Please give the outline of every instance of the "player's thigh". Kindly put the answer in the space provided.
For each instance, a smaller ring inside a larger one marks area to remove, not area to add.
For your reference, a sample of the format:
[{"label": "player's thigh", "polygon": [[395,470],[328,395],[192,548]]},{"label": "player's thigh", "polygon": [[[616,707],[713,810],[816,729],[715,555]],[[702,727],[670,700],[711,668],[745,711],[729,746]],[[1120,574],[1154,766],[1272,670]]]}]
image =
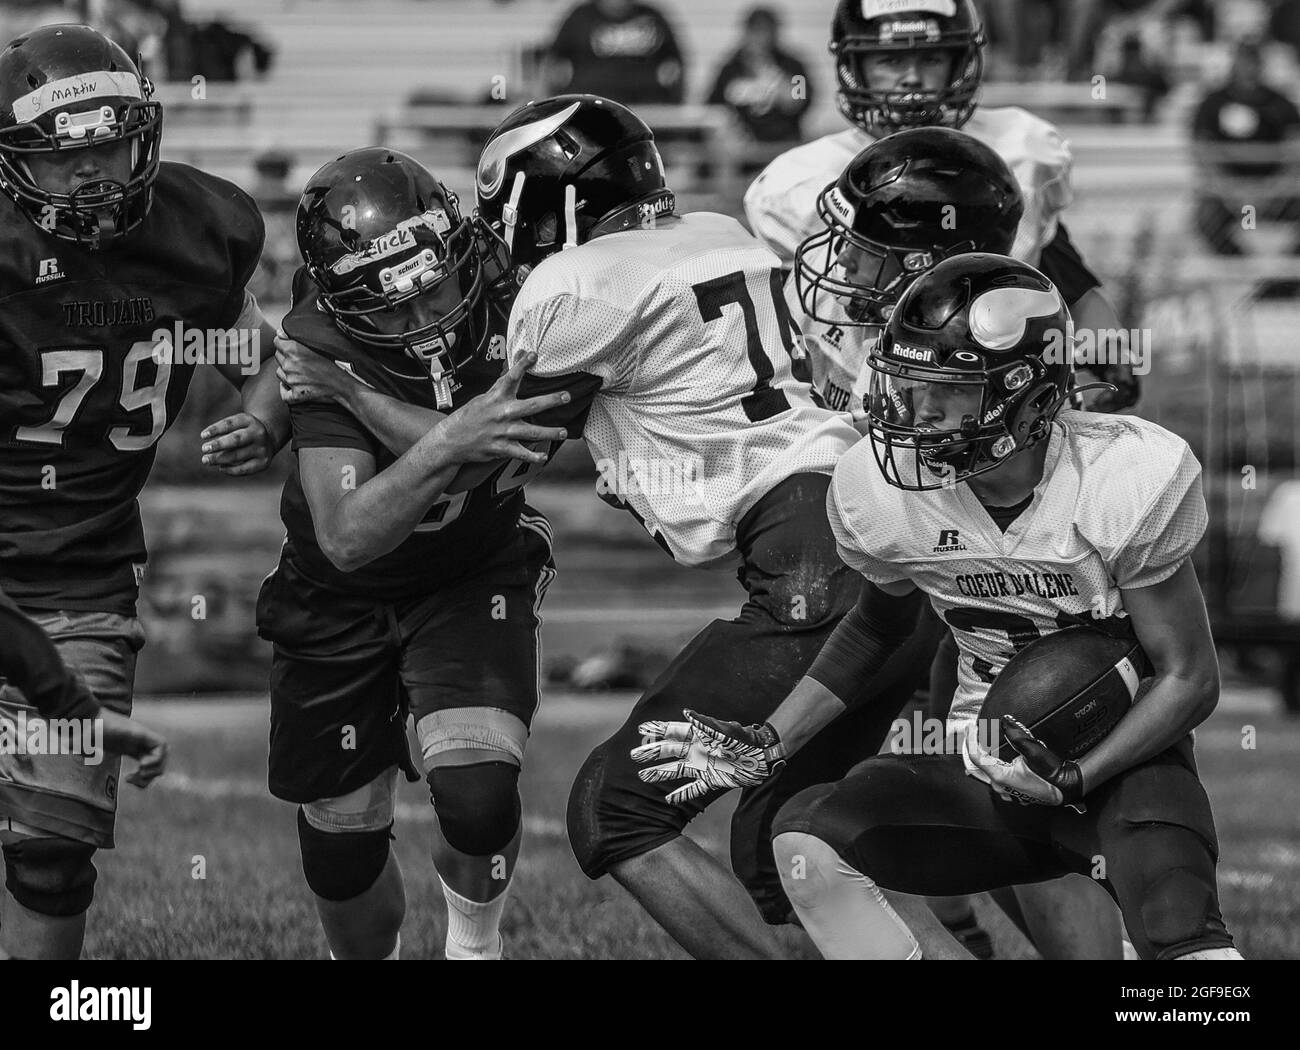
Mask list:
[{"label": "player's thigh", "polygon": [[[86,745],[84,731],[81,745],[71,735],[60,737],[60,754],[19,754],[0,748],[0,822],[41,835],[55,835],[102,848],[112,848],[121,758]],[[49,635],[66,666],[86,683],[100,702],[113,711],[130,715],[137,655],[146,637],[138,619],[108,612],[26,610]],[[37,715],[20,691],[8,685],[0,687],[0,716],[11,723]]]},{"label": "player's thigh", "polygon": [[1191,951],[1230,945],[1219,906],[1216,873],[1218,845],[1210,804],[1190,757],[1190,740],[1112,778],[1089,796],[1086,819],[1059,819],[1054,837],[1074,856],[1076,869],[1104,881],[1119,904],[1131,939],[1142,958],[1171,958]]},{"label": "player's thigh", "polygon": [[406,703],[400,675],[396,618],[385,604],[313,589],[283,567],[265,583],[259,602],[259,631],[274,644],[270,686],[271,709],[268,784],[275,797],[302,804],[343,796],[363,788],[392,766],[410,767],[405,734]]},{"label": "player's thigh", "polygon": [[838,781],[865,759],[875,755],[887,740],[893,723],[927,679],[935,650],[947,630],[927,604],[914,631],[863,689],[866,699],[831,723],[796,753],[779,773],[762,784],[743,792],[731,825],[731,853],[733,867],[769,921],[783,921],[788,909],[771,850],[772,823],[784,803],[810,786]]},{"label": "player's thigh", "polygon": [[968,776],[958,755],[879,755],[864,762],[838,783],[814,787],[796,796],[778,813],[772,833],[805,832],[826,842],[853,867],[884,888],[913,894],[948,895],[978,892],[1003,886],[1058,877],[1069,870],[1055,849],[1050,832],[1051,809],[1002,802],[984,784]]},{"label": "player's thigh", "polygon": [[555,576],[549,525],[542,516],[526,509],[510,542],[465,577],[444,586],[427,598],[403,604],[400,613],[401,648],[400,673],[410,699],[425,774],[438,767],[496,761],[520,766],[540,695],[540,639],[541,609],[546,591]]}]

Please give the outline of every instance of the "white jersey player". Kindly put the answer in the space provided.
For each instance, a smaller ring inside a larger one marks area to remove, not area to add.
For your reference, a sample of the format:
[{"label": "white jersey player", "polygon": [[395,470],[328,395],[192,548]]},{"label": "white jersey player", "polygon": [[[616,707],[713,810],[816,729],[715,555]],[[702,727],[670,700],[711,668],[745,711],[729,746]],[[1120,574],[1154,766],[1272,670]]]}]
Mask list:
[{"label": "white jersey player", "polygon": [[928,269],[949,256],[971,251],[1008,252],[1022,215],[1022,197],[1016,181],[997,153],[965,133],[935,126],[905,130],[874,142],[853,159],[835,181],[822,192],[816,205],[823,229],[799,246],[793,279],[787,283],[786,297],[794,315],[801,316],[815,385],[831,408],[851,412],[855,420],[865,419],[864,397],[870,384],[869,351],[890,311],[908,285]]},{"label": "white jersey player", "polygon": [[[984,31],[971,0],[840,0],[832,26],[831,52],[835,55],[839,108],[855,127],[797,147],[774,160],[750,187],[744,202],[750,229],[791,268],[800,244],[823,230],[818,211],[819,197],[861,151],[882,137],[903,129],[927,126],[958,127],[999,154],[1021,188],[1024,212],[1009,254],[1038,267],[1059,287],[1080,329],[1092,330],[1106,347],[1091,370],[1118,389],[1091,397],[1091,408],[1114,412],[1137,403],[1139,390],[1119,341],[1120,322],[1098,279],[1082,261],[1059,217],[1072,200],[1070,147],[1055,127],[1020,108],[982,109],[975,105],[983,69]],[[795,315],[801,326],[816,328],[817,324]],[[815,367],[818,339],[814,339],[811,349]]]},{"label": "white jersey player", "polygon": [[[956,633],[961,650],[960,686],[950,714],[963,754],[888,754],[867,759],[840,783],[815,786],[787,803],[774,824],[774,849],[800,921],[826,958],[916,958],[922,954],[912,932],[881,896],[881,888],[911,894],[964,894],[1088,873],[1113,895],[1141,958],[1238,958],[1217,904],[1215,824],[1192,757],[1191,731],[1218,702],[1218,670],[1204,604],[1190,558],[1208,523],[1198,463],[1184,441],[1150,422],[1060,409],[1070,393],[1071,319],[1058,291],[1042,274],[1009,257],[972,253],[948,259],[917,280],[900,300],[874,353],[869,437],[841,460],[832,481],[828,510],[842,558],[869,581],[859,606],[843,620],[804,678],[761,730],[694,714],[688,722],[656,727],[639,752],[654,783],[688,777],[688,787],[759,787],[779,760],[797,760],[805,741],[842,711],[853,685],[890,658],[904,622],[924,595]],[[1014,720],[999,724],[1019,757],[1004,762],[982,746],[976,722],[990,684],[1019,651],[1039,637],[1082,623],[1136,642],[1151,666],[1149,688],[1104,738],[1075,758],[1059,756]]]},{"label": "white jersey player", "polygon": [[[601,473],[601,493],[629,508],[677,562],[701,568],[736,563],[748,597],[738,617],[709,624],[654,682],[619,729],[587,758],[575,780],[567,814],[575,857],[590,878],[612,873],[687,950],[698,957],[780,957],[781,945],[755,912],[750,896],[768,923],[788,922],[792,914],[770,851],[770,825],[780,805],[804,786],[838,774],[881,747],[891,721],[925,673],[925,657],[903,661],[861,687],[873,705],[836,727],[762,791],[744,794],[732,823],[732,873],[682,833],[686,823],[719,797],[704,790],[680,807],[640,779],[630,751],[643,740],[642,724],[672,718],[702,695],[733,716],[761,722],[803,673],[842,615],[855,604],[862,580],[840,561],[826,515],[826,495],[833,466],[859,437],[846,416],[820,407],[799,371],[805,353],[783,299],[779,260],[729,217],[705,213],[677,216],[650,129],[625,107],[593,96],[565,96],[523,106],[492,134],[479,164],[479,211],[506,242],[521,287],[511,313],[507,351],[511,359],[537,354],[520,394],[564,390],[570,403],[536,422],[564,423],[572,437],[584,436]],[[918,647],[926,652],[934,640],[918,629]]]}]

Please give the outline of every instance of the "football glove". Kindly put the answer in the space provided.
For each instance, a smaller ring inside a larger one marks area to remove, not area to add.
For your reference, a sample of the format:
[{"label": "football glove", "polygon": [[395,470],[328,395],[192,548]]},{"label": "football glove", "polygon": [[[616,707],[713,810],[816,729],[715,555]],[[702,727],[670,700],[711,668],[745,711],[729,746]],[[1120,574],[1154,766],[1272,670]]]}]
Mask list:
[{"label": "football glove", "polygon": [[648,721],[638,727],[644,742],[630,753],[636,762],[644,763],[667,759],[673,760],[639,770],[638,776],[647,783],[661,783],[684,779],[689,782],[667,793],[666,800],[675,805],[687,803],[712,792],[755,786],[764,781],[785,764],[786,751],[776,732],[769,724],[745,726],[735,722],[718,720],[686,709],[686,722]]},{"label": "football glove", "polygon": [[1061,759],[1012,716],[1003,715],[1002,728],[1009,741],[1019,754],[1013,762],[1006,762],[985,750],[979,742],[977,725],[971,724],[964,743],[966,756],[974,769],[968,768],[968,774],[984,781],[1004,800],[1052,806],[1067,805],[1081,813],[1087,811],[1083,803],[1083,779],[1077,763]]}]

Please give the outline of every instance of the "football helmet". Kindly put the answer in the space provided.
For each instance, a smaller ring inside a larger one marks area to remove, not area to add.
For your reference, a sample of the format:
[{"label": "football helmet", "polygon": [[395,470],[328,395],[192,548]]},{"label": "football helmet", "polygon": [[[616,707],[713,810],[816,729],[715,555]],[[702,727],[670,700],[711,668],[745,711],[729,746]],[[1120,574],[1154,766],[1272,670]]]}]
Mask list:
[{"label": "football helmet", "polygon": [[651,129],[627,107],[595,95],[564,95],[526,104],[510,115],[490,136],[478,164],[476,184],[479,212],[506,244],[519,282],[541,261],[563,248],[575,246],[601,235],[646,225],[675,211],[675,196],[666,184],[664,169]]},{"label": "football helmet", "polygon": [[[990,147],[959,131],[929,127],[906,130],[876,141],[856,156],[836,182],[827,187],[818,200],[818,213],[826,228],[803,243],[795,254],[796,289],[805,314],[825,324],[852,325],[882,325],[905,288],[922,273],[947,257],[966,252],[1010,254],[1024,207],[1019,185],[1003,160]],[[848,319],[829,309],[839,302]]]},{"label": "football helmet", "polygon": [[869,433],[878,464],[887,482],[910,491],[944,488],[995,468],[1015,453],[1032,447],[1048,437],[1052,420],[1071,395],[1074,328],[1070,313],[1053,283],[1029,265],[1001,255],[970,253],[947,259],[917,279],[903,295],[869,358],[871,385],[866,401]]},{"label": "football helmet", "polygon": [[[983,74],[984,28],[971,0],[839,0],[832,26],[830,49],[836,60],[837,98],[843,116],[876,136],[909,127],[938,124],[959,129],[975,110],[975,99]],[[944,50],[952,55],[948,86],[938,91],[872,90],[864,68],[867,60],[884,54],[920,50]]]},{"label": "football helmet", "polygon": [[[160,162],[162,107],[152,99],[153,86],[122,48],[89,26],[66,24],[41,27],[12,41],[0,56],[0,187],[32,221],[56,237],[98,249],[108,246],[141,224],[149,211]],[[35,179],[28,162],[32,157],[95,147],[122,141],[131,143],[131,171],[126,183],[97,178],[63,194],[47,191]]]},{"label": "football helmet", "polygon": [[[491,283],[505,271],[508,262],[477,216],[462,218],[456,196],[419,163],[405,154],[380,147],[356,149],[324,165],[308,182],[298,205],[296,220],[297,243],[308,274],[319,289],[319,304],[340,331],[356,342],[387,353],[379,361],[392,372],[403,376],[401,353],[416,361],[436,388],[439,408],[450,407],[456,370],[478,355],[490,337]],[[379,315],[432,295],[453,281],[457,303],[428,320],[396,333],[385,331],[374,322]]]}]

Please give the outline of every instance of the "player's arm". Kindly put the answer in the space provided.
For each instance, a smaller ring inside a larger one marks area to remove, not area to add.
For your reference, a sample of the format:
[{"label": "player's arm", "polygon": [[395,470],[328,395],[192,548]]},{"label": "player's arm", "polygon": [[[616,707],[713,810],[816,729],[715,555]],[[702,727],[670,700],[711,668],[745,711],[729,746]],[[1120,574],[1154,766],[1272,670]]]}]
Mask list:
[{"label": "player's arm", "polygon": [[[273,354],[267,352],[273,345],[276,331],[264,317],[254,295],[245,291],[243,308],[232,329],[238,333],[241,345],[237,359],[216,364],[217,371],[241,394],[242,410],[211,425],[200,433],[203,463],[231,476],[244,476],[262,472],[289,439],[291,428],[288,407],[280,399]],[[256,364],[255,370],[249,371],[244,361]]]},{"label": "player's arm", "polygon": [[1218,704],[1220,683],[1218,662],[1202,593],[1190,559],[1166,580],[1148,587],[1121,590],[1124,607],[1154,670],[1154,681],[1148,693],[1130,709],[1114,729],[1095,748],[1078,761],[1085,791],[1090,791],[1112,777],[1168,749],[1206,719]]},{"label": "player's arm", "polygon": [[521,442],[560,440],[562,431],[528,422],[526,418],[564,403],[564,393],[526,400],[515,398],[525,369],[536,359],[526,355],[490,389],[427,431],[389,467],[377,473],[373,454],[360,448],[307,446],[298,448],[301,479],[322,551],[342,571],[353,571],[387,553],[409,537],[447,487],[461,464],[515,459],[543,463],[546,457],[525,447]]},{"label": "player's arm", "polygon": [[102,707],[82,681],[67,668],[45,631],[27,616],[4,594],[0,592],[0,674],[21,691],[44,719],[95,719],[99,721],[104,750],[138,759],[139,767],[125,778],[135,786],[143,788],[164,771],[167,749],[165,740],[153,730],[127,717]]},{"label": "player's arm", "polygon": [[783,760],[846,711],[864,681],[870,681],[915,628],[922,597],[909,580],[879,585],[868,582],[857,605],[839,622],[808,671],[763,726],[746,726],[686,710],[686,722],[647,722],[638,727],[644,742],[632,751],[633,760],[649,764],[637,774],[649,784],[683,780],[688,781],[666,796],[673,803],[687,802],[711,791],[752,786],[766,780]]},{"label": "player's arm", "polygon": [[291,406],[315,400],[330,400],[340,405],[359,421],[392,453],[399,456],[408,450],[436,424],[447,417],[445,413],[404,402],[377,391],[336,365],[331,359],[286,336],[277,336],[275,340],[276,354],[276,373],[281,399]]}]

